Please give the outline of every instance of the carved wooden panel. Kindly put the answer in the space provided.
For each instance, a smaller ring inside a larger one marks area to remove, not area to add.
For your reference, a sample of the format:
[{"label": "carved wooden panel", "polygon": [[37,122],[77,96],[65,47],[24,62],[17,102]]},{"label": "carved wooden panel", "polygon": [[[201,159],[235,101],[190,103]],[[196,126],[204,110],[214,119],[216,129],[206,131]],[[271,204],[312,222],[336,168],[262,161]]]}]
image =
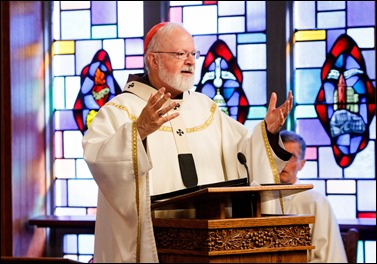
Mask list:
[{"label": "carved wooden panel", "polygon": [[226,228],[210,230],[200,229],[168,228],[163,228],[155,227],[155,236],[158,249],[206,251],[211,251],[245,250],[265,248],[299,247],[311,245],[311,240],[310,229],[308,225],[295,225],[291,226],[264,227],[248,228]]}]

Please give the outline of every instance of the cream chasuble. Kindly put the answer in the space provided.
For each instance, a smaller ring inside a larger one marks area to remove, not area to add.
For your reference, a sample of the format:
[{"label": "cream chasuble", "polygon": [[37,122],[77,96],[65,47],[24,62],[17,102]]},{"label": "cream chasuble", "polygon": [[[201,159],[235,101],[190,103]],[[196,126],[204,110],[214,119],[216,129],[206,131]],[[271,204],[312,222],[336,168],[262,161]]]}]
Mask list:
[{"label": "cream chasuble", "polygon": [[[347,263],[347,259],[338,223],[329,202],[325,196],[314,189],[306,191],[284,197],[283,199],[285,207],[285,213],[290,214],[306,214],[315,216],[315,223],[309,225],[311,230],[312,238],[311,242],[315,249],[308,251],[308,263]],[[301,183],[297,179],[296,184]]]},{"label": "cream chasuble", "polygon": [[[83,138],[84,157],[99,188],[95,233],[94,261],[111,263],[118,262],[159,262],[154,237],[150,205],[150,195],[165,193],[186,188],[182,181],[178,159],[178,150],[171,123],[166,123],[157,131],[146,138],[146,149],[137,132],[136,120],[146,103],[145,99],[130,92],[126,92],[117,96],[100,109]],[[190,151],[194,158],[199,185],[246,177],[245,167],[238,162],[237,153],[242,152],[246,157],[251,179],[259,183],[275,183],[277,174],[285,167],[285,162],[278,158],[269,146],[263,122],[256,126],[252,134],[242,124],[221,112],[213,101],[204,94],[190,91],[184,93],[177,109],[184,125],[184,130]],[[262,197],[262,213],[281,213],[281,205],[278,197]],[[142,90],[147,96],[158,91],[138,81],[132,81],[126,84],[125,89]],[[284,146],[280,139],[279,146]]]}]

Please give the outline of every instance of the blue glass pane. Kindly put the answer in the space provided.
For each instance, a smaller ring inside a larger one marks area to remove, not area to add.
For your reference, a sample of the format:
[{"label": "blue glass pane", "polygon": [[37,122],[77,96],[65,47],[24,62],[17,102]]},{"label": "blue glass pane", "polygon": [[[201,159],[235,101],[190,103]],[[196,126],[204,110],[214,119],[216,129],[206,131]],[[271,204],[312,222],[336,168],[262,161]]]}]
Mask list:
[{"label": "blue glass pane", "polygon": [[[357,263],[369,263],[364,261],[364,251],[366,256],[367,254],[368,253],[363,250],[365,250],[364,246],[364,242],[360,240],[359,241],[357,247]],[[372,250],[373,252],[374,250],[374,256],[376,251],[375,249],[376,247],[374,246]],[[373,262],[369,262],[371,263],[375,263],[375,261]]]},{"label": "blue glass pane", "polygon": [[64,109],[65,107],[65,87],[64,78],[62,77],[55,77],[53,81],[53,105],[55,109]]},{"label": "blue glass pane", "polygon": [[247,19],[246,17],[247,25],[247,32],[260,31],[265,31],[266,29],[266,1],[246,1],[247,7]]},{"label": "blue glass pane", "polygon": [[[376,54],[375,50],[366,50],[362,52],[362,54],[363,56],[366,64],[367,72],[368,77],[372,80],[375,80],[376,78]],[[375,81],[373,86],[376,87],[375,83]]]},{"label": "blue glass pane", "polygon": [[[201,6],[185,7],[183,10],[183,24],[185,27],[191,34],[196,35],[205,34],[218,33],[217,24],[218,26],[217,6],[213,5],[207,6]],[[205,18],[205,23],[200,19],[197,18],[200,17]]]},{"label": "blue glass pane", "polygon": [[262,33],[251,33],[247,34],[239,34],[237,37],[237,42],[241,44],[244,43],[265,43],[266,41],[266,34]]},{"label": "blue glass pane", "polygon": [[56,179],[54,183],[55,204],[55,206],[67,206],[67,201],[68,203],[67,196],[67,181],[65,180],[60,179]]},{"label": "blue glass pane", "polygon": [[[209,50],[212,45],[217,39],[217,37],[215,36],[194,36],[194,41],[196,49],[200,51],[201,54],[207,54]],[[225,40],[224,40],[228,45],[231,48],[231,47],[230,43],[232,43]],[[198,67],[198,65],[196,62],[196,68],[199,69],[202,67]],[[233,53],[233,50],[231,49],[232,50]],[[234,36],[233,37],[234,39]]]},{"label": "blue glass pane", "polygon": [[125,42],[125,54],[128,55],[139,55],[143,54],[143,43],[144,43],[143,39],[139,38],[133,38],[131,39],[126,39]]},{"label": "blue glass pane", "polygon": [[86,179],[87,180],[72,179],[68,181],[68,186],[69,190],[68,199],[68,205],[72,207],[76,207],[83,206],[81,207],[90,206],[94,207],[97,205],[97,201],[98,187],[94,180]]},{"label": "blue glass pane", "polygon": [[300,134],[305,140],[308,146],[326,145],[330,144],[330,140],[318,119],[300,119],[296,121],[296,132]]},{"label": "blue glass pane", "polygon": [[[305,164],[301,171],[298,172],[297,177],[300,179],[316,179],[318,174],[317,163],[316,161],[308,161],[308,159],[305,163]],[[313,181],[316,182],[318,181]]]},{"label": "blue glass pane", "polygon": [[249,116],[248,114],[248,119],[263,119],[265,117],[267,110],[267,108],[265,107],[250,107]]},{"label": "blue glass pane", "polygon": [[293,110],[295,119],[304,118],[317,118],[317,114],[314,108],[314,105],[307,105],[299,106],[301,105],[296,105]]},{"label": "blue glass pane", "polygon": [[125,60],[124,53],[125,51],[124,40],[120,39],[114,39],[112,40],[104,40],[103,43],[103,49],[106,50],[109,55],[111,63],[113,69],[124,69],[125,67]]},{"label": "blue glass pane", "polygon": [[349,194],[355,194],[356,192],[356,182],[353,180],[328,180],[327,183],[327,193],[330,194],[337,194],[335,193],[342,194],[340,193]]},{"label": "blue glass pane", "polygon": [[93,253],[94,245],[94,235],[88,234],[82,234],[78,236],[79,246],[79,254],[89,254]]},{"label": "blue glass pane", "polygon": [[103,39],[109,38],[113,38],[117,37],[117,27],[114,25],[107,25],[103,26],[93,26],[92,29],[92,38],[94,39],[98,38],[99,39],[105,38]]},{"label": "blue glass pane", "polygon": [[341,178],[342,178],[342,170],[337,164],[335,160],[333,152],[331,147],[319,147],[318,154],[319,160],[318,158],[319,164],[319,172],[320,178],[326,179]]},{"label": "blue glass pane", "polygon": [[116,22],[116,14],[117,8],[116,1],[93,1],[91,2],[92,6],[92,13],[91,11],[92,19],[92,23],[93,25],[100,24],[115,24]]},{"label": "blue glass pane", "polygon": [[238,50],[239,51],[237,55],[238,58],[238,62],[242,70],[259,70],[266,69],[266,45],[264,44],[250,44],[248,45],[239,45]]},{"label": "blue glass pane", "polygon": [[96,40],[93,40],[89,41],[76,41],[76,54],[75,52],[76,60],[76,74],[79,75],[84,67],[88,65],[93,59],[93,57],[96,53],[96,52],[102,48],[102,41]]},{"label": "blue glass pane", "polygon": [[90,7],[90,1],[57,1],[61,8],[61,10],[70,10],[89,9]]},{"label": "blue glass pane", "polygon": [[365,262],[363,263],[376,263],[376,241],[365,241]]},{"label": "blue glass pane", "polygon": [[67,158],[82,158],[83,156],[82,141],[83,134],[79,131],[64,131],[63,136],[63,141],[64,145],[63,149],[64,157]]},{"label": "blue glass pane", "polygon": [[225,33],[244,32],[245,32],[245,18],[243,17],[225,17],[223,18],[218,18],[218,33],[224,34]]},{"label": "blue glass pane", "polygon": [[77,159],[76,162],[77,169],[77,173],[76,177],[79,178],[92,178],[92,175],[86,162],[82,159]]},{"label": "blue glass pane", "polygon": [[348,29],[347,32],[348,35],[353,38],[359,47],[360,48],[374,48],[375,46],[375,37],[374,39],[375,28],[370,27],[368,28]]},{"label": "blue glass pane", "polygon": [[347,24],[349,27],[362,26],[375,26],[376,13],[375,5],[375,1],[347,1]]},{"label": "blue glass pane", "polygon": [[352,164],[344,170],[344,172],[345,178],[349,178],[368,179],[375,178],[376,173],[375,162],[376,153],[375,150],[375,141],[370,140],[367,146],[363,151],[359,152]]},{"label": "blue glass pane", "polygon": [[327,197],[331,205],[335,215],[337,219],[351,219],[356,218],[356,199],[354,195],[328,195]]},{"label": "blue glass pane", "polygon": [[188,5],[186,6],[193,5],[201,5],[202,3],[202,1],[169,1],[170,6],[183,6]]},{"label": "blue glass pane", "polygon": [[245,13],[245,2],[243,1],[218,1],[218,15],[221,16],[227,16],[244,15]]},{"label": "blue glass pane", "polygon": [[322,29],[331,28],[335,28],[344,27],[345,25],[345,12],[341,11],[342,12],[329,12],[319,13],[317,17],[318,21],[318,27]]},{"label": "blue glass pane", "polygon": [[376,139],[376,116],[374,116],[374,118],[372,120],[370,127],[370,131],[369,133],[370,139]]},{"label": "blue glass pane", "polygon": [[361,211],[376,211],[376,180],[368,180],[366,181],[358,181],[357,185],[358,209]]},{"label": "blue glass pane", "polygon": [[55,3],[52,3],[52,11],[51,18],[53,22],[51,27],[52,31],[52,39],[57,40],[61,40],[60,24],[61,19],[60,18],[60,7],[58,3],[57,2],[53,2]]},{"label": "blue glass pane", "polygon": [[73,234],[68,234],[70,235],[64,235],[63,238],[63,249],[64,253],[73,254],[77,254],[77,235]]},{"label": "blue glass pane", "polygon": [[244,90],[250,105],[266,105],[267,103],[267,83],[266,72],[264,71],[244,71],[243,74],[244,79],[243,80],[243,88]]},{"label": "blue glass pane", "polygon": [[53,138],[54,138],[54,145],[55,143],[54,154],[55,158],[63,158],[62,141],[62,139],[63,131],[55,130]]},{"label": "blue glass pane", "polygon": [[52,67],[53,73],[55,76],[74,75],[75,73],[75,60],[74,62],[75,58],[73,55],[55,55],[53,58],[52,63]]},{"label": "blue glass pane", "polygon": [[317,1],[317,7],[319,11],[334,10],[346,9],[345,8],[345,1]]},{"label": "blue glass pane", "polygon": [[144,37],[144,28],[143,5],[143,1],[117,1],[118,5],[118,38],[129,37]]},{"label": "blue glass pane", "polygon": [[69,110],[67,111],[55,111],[54,114],[54,121],[55,127],[53,127],[57,130],[76,129],[78,128],[76,123],[74,119],[73,112]]},{"label": "blue glass pane", "polygon": [[315,21],[315,1],[293,1],[294,9],[293,13],[294,15],[294,28],[297,29],[312,29],[316,28]]},{"label": "blue glass pane", "polygon": [[343,29],[335,29],[331,30],[328,30],[327,33],[327,37],[326,41],[327,45],[327,49],[326,52],[329,53],[335,42],[340,35],[345,33],[345,30]]},{"label": "blue glass pane", "polygon": [[[325,62],[326,55],[326,51],[325,42],[321,41],[317,41],[313,42],[298,42],[295,44],[294,51],[294,63],[296,68],[313,67],[322,67],[324,60]],[[310,56],[307,54],[317,54],[314,56]]]},{"label": "blue glass pane", "polygon": [[295,101],[299,104],[313,104],[318,93],[321,87],[321,69],[305,69],[301,70],[299,69],[295,71],[295,84],[294,95]]},{"label": "blue glass pane", "polygon": [[65,78],[66,86],[66,90],[65,88],[66,94],[65,93],[66,98],[65,107],[67,109],[73,109],[75,101],[77,97],[77,95],[80,89],[80,77],[78,76],[69,76]]},{"label": "blue glass pane", "polygon": [[61,12],[61,35],[63,40],[80,39],[90,39],[90,27],[91,29],[90,20],[90,11],[85,10],[83,11],[65,11]]}]

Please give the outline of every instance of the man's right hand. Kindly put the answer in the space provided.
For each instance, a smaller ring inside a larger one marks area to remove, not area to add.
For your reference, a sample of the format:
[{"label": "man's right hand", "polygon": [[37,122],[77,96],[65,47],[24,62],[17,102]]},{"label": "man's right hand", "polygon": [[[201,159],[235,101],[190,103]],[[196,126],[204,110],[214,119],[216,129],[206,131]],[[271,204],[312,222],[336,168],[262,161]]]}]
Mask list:
[{"label": "man's right hand", "polygon": [[162,106],[170,99],[171,95],[170,93],[165,93],[166,88],[162,87],[153,95],[149,99],[146,105],[143,109],[137,121],[137,125],[139,134],[142,140],[143,140],[150,134],[154,132],[160,128],[163,124],[178,116],[179,115],[178,111],[171,114],[166,114],[176,106],[177,102],[172,102],[166,106]]}]

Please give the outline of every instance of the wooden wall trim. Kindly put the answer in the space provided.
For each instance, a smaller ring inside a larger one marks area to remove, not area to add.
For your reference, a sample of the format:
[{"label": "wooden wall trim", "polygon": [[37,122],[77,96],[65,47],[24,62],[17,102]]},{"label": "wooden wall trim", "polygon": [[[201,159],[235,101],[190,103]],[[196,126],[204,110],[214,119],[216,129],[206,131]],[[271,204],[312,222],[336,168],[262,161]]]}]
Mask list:
[{"label": "wooden wall trim", "polygon": [[0,86],[1,130],[0,134],[1,142],[1,193],[1,256],[12,256],[13,247],[11,242],[13,237],[12,236],[12,182],[11,175],[12,171],[11,162],[11,144],[12,140],[11,133],[11,104],[10,81],[10,46],[9,42],[10,38],[9,1],[1,1],[1,28],[0,33],[1,37],[0,54],[1,61],[0,62],[1,71]]},{"label": "wooden wall trim", "polygon": [[0,94],[1,119],[1,255],[16,257],[41,257],[45,252],[46,231],[31,227],[27,225],[28,217],[45,213],[45,203],[40,203],[45,199],[46,189],[45,152],[45,132],[41,126],[44,122],[44,96],[45,90],[43,74],[44,64],[43,42],[44,38],[42,1],[1,1],[1,78]]}]

